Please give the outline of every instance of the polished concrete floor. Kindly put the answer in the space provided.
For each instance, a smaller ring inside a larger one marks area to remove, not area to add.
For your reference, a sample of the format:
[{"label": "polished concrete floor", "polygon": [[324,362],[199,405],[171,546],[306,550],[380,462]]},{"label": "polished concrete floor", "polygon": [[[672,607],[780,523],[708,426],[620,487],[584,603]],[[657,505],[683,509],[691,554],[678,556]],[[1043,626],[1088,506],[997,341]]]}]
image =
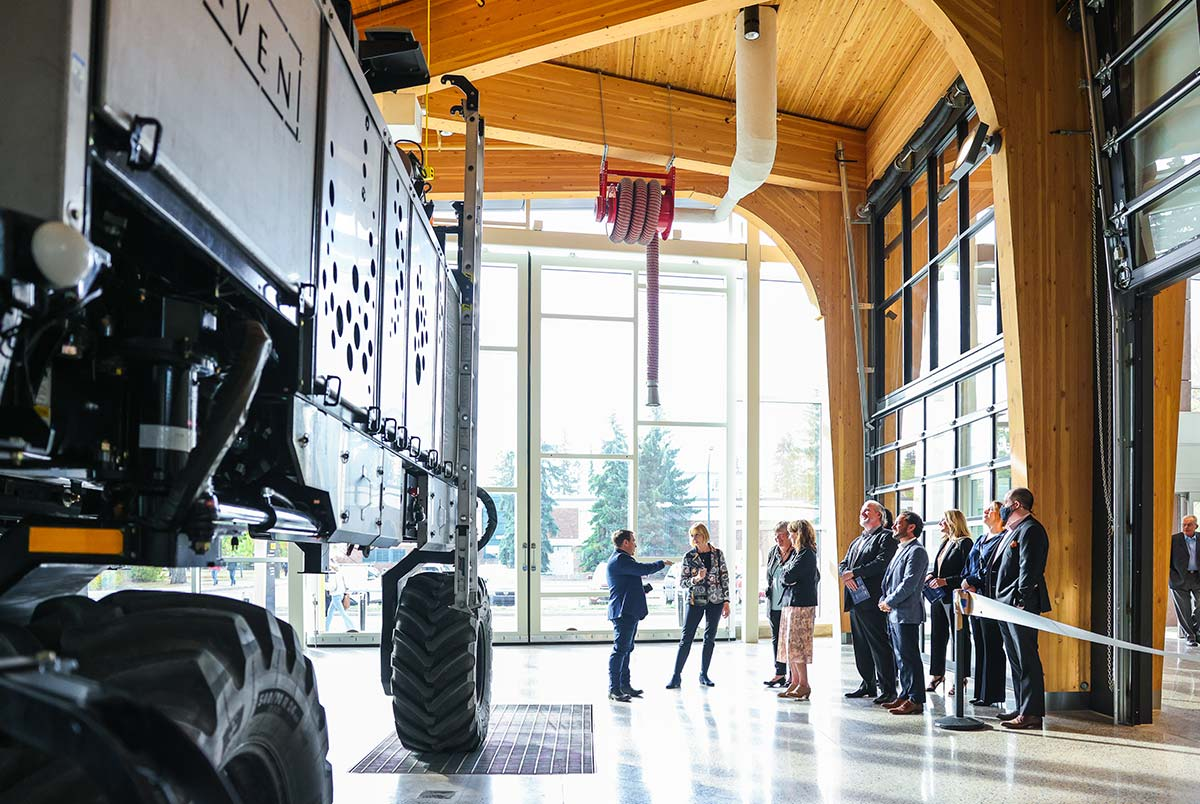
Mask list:
[{"label": "polished concrete floor", "polygon": [[663,690],[674,655],[673,644],[638,645],[633,655],[633,684],[646,690],[646,698],[627,705],[607,701],[605,645],[501,646],[495,650],[494,703],[589,703],[594,706],[596,774],[565,776],[509,776],[359,775],[348,770],[391,731],[390,701],[380,692],[375,649],[313,649],[321,695],[328,712],[336,803],[425,802],[434,798],[456,802],[806,802],[963,802],[1019,800],[1023,802],[1200,801],[1200,664],[1170,662],[1163,714],[1154,726],[1121,729],[1099,715],[1077,714],[1050,716],[1044,732],[1007,733],[993,720],[984,732],[953,733],[934,728],[932,720],[943,712],[948,699],[937,693],[923,716],[895,717],[864,701],[846,701],[841,694],[857,684],[850,650],[829,639],[818,639],[812,674],[812,702],[780,701],[760,683],[769,674],[770,644],[719,643],[712,671],[717,687],[705,690],[696,683],[698,652],[694,650],[682,691]]}]

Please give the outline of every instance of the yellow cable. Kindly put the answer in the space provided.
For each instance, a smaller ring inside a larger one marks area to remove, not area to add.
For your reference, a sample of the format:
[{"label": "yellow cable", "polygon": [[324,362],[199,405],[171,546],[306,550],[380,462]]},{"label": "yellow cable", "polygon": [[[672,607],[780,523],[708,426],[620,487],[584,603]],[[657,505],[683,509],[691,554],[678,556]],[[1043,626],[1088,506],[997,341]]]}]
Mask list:
[{"label": "yellow cable", "polygon": [[[431,21],[431,4],[432,0],[427,0],[427,19],[426,52],[427,62],[432,75]],[[430,112],[429,103],[429,83],[427,83],[425,91],[425,116],[423,122],[423,148],[428,149],[429,116]],[[422,164],[423,173],[427,172],[427,166]]]}]

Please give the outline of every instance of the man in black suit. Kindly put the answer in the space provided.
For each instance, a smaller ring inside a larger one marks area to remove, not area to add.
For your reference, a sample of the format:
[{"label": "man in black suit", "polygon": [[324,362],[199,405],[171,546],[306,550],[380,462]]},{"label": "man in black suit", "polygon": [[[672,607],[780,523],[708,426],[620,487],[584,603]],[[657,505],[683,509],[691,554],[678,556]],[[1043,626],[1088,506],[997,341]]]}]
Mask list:
[{"label": "man in black suit", "polygon": [[[1018,487],[1008,491],[999,515],[1007,530],[996,550],[994,590],[996,600],[1034,614],[1042,614],[1051,610],[1044,574],[1050,547],[1046,530],[1033,515],[1034,496],[1030,490]],[[1038,629],[1004,622],[1001,631],[1010,665],[1016,701],[1016,710],[997,715],[1004,727],[1011,729],[1041,728],[1045,711],[1044,674],[1039,654]]]},{"label": "man in black suit", "polygon": [[1186,639],[1188,647],[1196,647],[1198,643],[1198,629],[1200,625],[1200,551],[1197,546],[1197,517],[1189,515],[1182,518],[1181,531],[1171,536],[1169,577],[1169,586],[1177,615],[1179,636]]},{"label": "man in black suit", "polygon": [[[856,665],[862,681],[857,689],[845,694],[847,698],[875,697],[875,703],[896,700],[896,668],[891,644],[887,634],[887,617],[878,607],[882,591],[883,576],[897,549],[893,532],[883,526],[884,509],[877,501],[867,500],[860,509],[860,521],[863,531],[850,545],[844,559],[838,566],[844,586],[844,610],[849,612]],[[863,582],[868,593],[866,598],[855,605],[851,592],[857,589],[856,577]]]}]

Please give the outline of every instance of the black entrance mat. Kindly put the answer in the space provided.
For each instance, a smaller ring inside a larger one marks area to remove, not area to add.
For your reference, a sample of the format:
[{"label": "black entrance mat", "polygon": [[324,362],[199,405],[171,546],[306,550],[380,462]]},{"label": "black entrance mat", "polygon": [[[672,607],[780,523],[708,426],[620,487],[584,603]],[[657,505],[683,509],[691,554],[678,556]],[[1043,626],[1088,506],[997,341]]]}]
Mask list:
[{"label": "black entrance mat", "polygon": [[418,754],[405,749],[394,735],[384,740],[352,769],[352,773],[429,773],[445,775],[493,775],[588,774],[594,772],[592,705],[497,705],[492,708],[488,737],[482,746],[474,752],[454,754]]}]

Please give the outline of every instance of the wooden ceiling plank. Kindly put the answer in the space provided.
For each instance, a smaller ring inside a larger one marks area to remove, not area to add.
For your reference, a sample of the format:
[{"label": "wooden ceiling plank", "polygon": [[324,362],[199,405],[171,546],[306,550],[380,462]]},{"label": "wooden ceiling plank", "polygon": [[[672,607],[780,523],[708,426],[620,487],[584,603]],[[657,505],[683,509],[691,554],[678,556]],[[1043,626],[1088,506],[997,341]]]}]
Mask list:
[{"label": "wooden ceiling plank", "polygon": [[362,12],[354,19],[360,31],[371,27],[392,26],[409,28],[423,45],[435,83],[441,74],[460,73],[474,80],[628,39],[668,27],[736,11],[745,0],[541,0],[534,2],[493,2],[480,7],[475,0],[430,0],[428,36],[427,32],[426,2],[412,1],[373,10],[369,4],[356,7]]},{"label": "wooden ceiling plank", "polygon": [[[598,76],[592,73],[558,65],[542,64],[481,80],[478,85],[489,137],[553,149],[600,155],[606,140],[612,157],[664,165],[673,149],[667,111],[668,95],[665,89],[648,84],[609,77],[604,79],[605,130],[601,128]],[[776,162],[767,183],[824,191],[840,189],[835,154],[837,140],[843,141],[850,160],[850,186],[857,189],[865,188],[865,131],[792,116],[780,115]],[[735,151],[736,129],[731,102],[678,91],[672,92],[676,164],[678,168],[726,176]],[[443,91],[430,95],[429,124],[439,130],[462,131],[462,120],[450,114],[450,108],[460,102],[456,91]]]}]

